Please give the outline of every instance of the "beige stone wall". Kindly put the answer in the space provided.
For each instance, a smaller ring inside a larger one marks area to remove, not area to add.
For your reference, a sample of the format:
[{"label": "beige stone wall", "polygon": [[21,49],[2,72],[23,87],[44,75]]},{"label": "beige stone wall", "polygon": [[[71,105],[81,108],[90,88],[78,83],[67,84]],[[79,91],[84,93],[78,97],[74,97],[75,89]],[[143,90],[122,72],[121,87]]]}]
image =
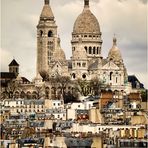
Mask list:
[{"label": "beige stone wall", "polygon": [[102,141],[102,138],[100,137],[93,137],[93,142],[91,146],[91,148],[102,148],[102,143],[103,145]]},{"label": "beige stone wall", "polygon": [[100,114],[100,110],[95,108],[93,108],[89,110],[89,120],[94,123],[102,123],[102,115]]},{"label": "beige stone wall", "polygon": [[46,99],[45,100],[45,111],[47,109],[51,109],[52,107],[52,100]]},{"label": "beige stone wall", "polygon": [[138,116],[132,116],[131,119],[131,123],[132,125],[136,125],[141,124],[139,125],[143,124],[147,124],[147,123],[146,119],[144,115],[140,115]]}]

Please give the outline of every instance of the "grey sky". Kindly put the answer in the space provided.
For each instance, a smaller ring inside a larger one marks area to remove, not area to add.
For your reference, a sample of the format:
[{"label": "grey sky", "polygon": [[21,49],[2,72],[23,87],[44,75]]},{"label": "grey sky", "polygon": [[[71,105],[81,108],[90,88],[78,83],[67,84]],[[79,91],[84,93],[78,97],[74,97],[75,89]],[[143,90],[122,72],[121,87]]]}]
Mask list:
[{"label": "grey sky", "polygon": [[[148,89],[147,70],[147,22],[146,18],[147,10],[147,0],[90,0],[90,9],[95,15],[98,19],[102,33],[103,44],[102,49],[102,53],[103,57],[107,57],[108,52],[112,45],[112,39],[115,32],[118,42],[117,44],[121,51],[123,59],[128,71],[128,74],[135,74],[139,79]],[[1,71],[8,71],[8,65],[14,57],[20,65],[20,75],[25,76],[31,80],[35,77],[36,72],[36,26],[43,6],[44,0],[1,0],[1,22],[1,44],[2,48],[1,51]],[[68,59],[71,55],[71,34],[73,27],[74,22],[83,9],[83,0],[50,0],[51,5],[58,27],[58,33],[61,39],[61,45],[64,50]]]}]

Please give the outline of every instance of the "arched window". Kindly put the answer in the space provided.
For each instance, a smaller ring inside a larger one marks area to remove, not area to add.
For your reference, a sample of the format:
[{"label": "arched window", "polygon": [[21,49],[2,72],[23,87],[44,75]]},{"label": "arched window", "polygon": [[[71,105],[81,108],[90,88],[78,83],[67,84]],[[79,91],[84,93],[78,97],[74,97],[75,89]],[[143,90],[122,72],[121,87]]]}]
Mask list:
[{"label": "arched window", "polygon": [[110,72],[110,80],[112,80],[112,76],[113,72]]},{"label": "arched window", "polygon": [[86,78],[86,74],[83,74],[82,77],[84,80]]},{"label": "arched window", "polygon": [[82,66],[85,67],[86,67],[86,63],[82,63]]},{"label": "arched window", "polygon": [[73,73],[72,76],[73,79],[77,78],[76,77],[75,73]]},{"label": "arched window", "polygon": [[97,54],[99,54],[99,47],[97,47]]},{"label": "arched window", "polygon": [[48,33],[48,37],[53,37],[53,35],[52,31],[49,31]]},{"label": "arched window", "polygon": [[81,67],[81,63],[78,62],[77,65],[79,67]]},{"label": "arched window", "polygon": [[93,48],[89,47],[89,54],[93,53],[91,51],[92,49]]},{"label": "arched window", "polygon": [[19,98],[20,93],[17,91],[14,93],[14,97],[16,98]]},{"label": "arched window", "polygon": [[118,83],[118,78],[116,76],[116,83]]},{"label": "arched window", "polygon": [[43,35],[43,31],[41,29],[40,31],[40,37],[44,36]]},{"label": "arched window", "polygon": [[93,54],[95,54],[95,47],[93,47]]},{"label": "arched window", "polygon": [[26,95],[27,99],[31,99],[31,92],[29,91],[27,91]]},{"label": "arched window", "polygon": [[75,51],[75,47],[73,47],[73,51]]},{"label": "arched window", "polygon": [[39,99],[37,98],[38,96],[38,95],[36,91],[33,91],[32,95],[32,99]]}]

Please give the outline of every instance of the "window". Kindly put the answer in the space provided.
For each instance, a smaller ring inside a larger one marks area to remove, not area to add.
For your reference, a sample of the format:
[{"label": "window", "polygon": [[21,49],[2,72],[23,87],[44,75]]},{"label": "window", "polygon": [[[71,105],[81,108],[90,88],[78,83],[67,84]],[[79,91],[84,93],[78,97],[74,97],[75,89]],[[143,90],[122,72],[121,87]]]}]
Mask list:
[{"label": "window", "polygon": [[112,80],[112,76],[113,72],[110,72],[110,80]]},{"label": "window", "polygon": [[86,67],[86,63],[82,63],[82,66],[85,67]]},{"label": "window", "polygon": [[91,108],[91,104],[89,104],[89,108]]},{"label": "window", "polygon": [[99,54],[99,47],[97,47],[97,54]]},{"label": "window", "polygon": [[82,63],[77,63],[77,67],[78,65],[80,68],[81,64]]},{"label": "window", "polygon": [[60,103],[58,103],[58,106],[60,106]]},{"label": "window", "polygon": [[76,76],[74,72],[72,75],[72,79],[73,77],[75,80]]},{"label": "window", "polygon": [[86,74],[83,74],[82,77],[84,80],[86,78]]},{"label": "window", "polygon": [[78,105],[78,108],[80,108],[80,105]]},{"label": "window", "polygon": [[93,54],[95,54],[95,47],[93,47]]},{"label": "window", "polygon": [[40,31],[40,37],[44,36],[43,35],[43,31],[41,29]]},{"label": "window", "polygon": [[52,31],[49,31],[48,33],[48,37],[53,37],[53,35]]},{"label": "window", "polygon": [[16,68],[16,73],[18,73],[18,68]]},{"label": "window", "polygon": [[89,54],[91,54],[91,49],[93,48],[89,47]]},{"label": "window", "polygon": [[118,83],[118,78],[116,76],[116,83]]}]

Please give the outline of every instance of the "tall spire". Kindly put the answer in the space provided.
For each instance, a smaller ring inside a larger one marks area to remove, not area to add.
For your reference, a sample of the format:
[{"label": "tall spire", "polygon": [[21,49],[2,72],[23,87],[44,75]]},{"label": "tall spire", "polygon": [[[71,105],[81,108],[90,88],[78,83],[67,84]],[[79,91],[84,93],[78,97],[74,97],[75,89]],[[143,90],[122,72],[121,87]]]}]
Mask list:
[{"label": "tall spire", "polygon": [[89,7],[89,0],[84,0],[84,7]]},{"label": "tall spire", "polygon": [[49,5],[49,0],[44,0],[45,4],[45,5]]}]

